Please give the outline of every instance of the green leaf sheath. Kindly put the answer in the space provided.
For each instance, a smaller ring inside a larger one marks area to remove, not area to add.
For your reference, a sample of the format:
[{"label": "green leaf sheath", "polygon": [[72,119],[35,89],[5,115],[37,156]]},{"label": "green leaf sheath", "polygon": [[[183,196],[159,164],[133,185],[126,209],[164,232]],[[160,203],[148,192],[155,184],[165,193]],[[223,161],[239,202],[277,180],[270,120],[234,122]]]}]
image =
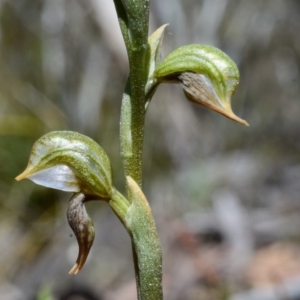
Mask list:
[{"label": "green leaf sheath", "polygon": [[165,24],[159,28],[153,33],[151,35],[148,39],[148,45],[146,61],[147,61],[147,80],[145,88],[146,104],[146,110],[152,97],[155,92],[157,85],[157,81],[154,75],[155,70],[161,59],[161,55],[160,51],[165,29],[168,24]]},{"label": "green leaf sheath", "polygon": [[162,262],[160,245],[150,207],[145,197],[136,182],[132,178],[127,177],[129,188],[131,195],[132,203],[127,212],[126,221],[127,226],[132,238],[133,246],[135,250],[137,262],[137,265],[139,276],[137,277],[138,281],[139,292],[143,300],[163,300],[162,283]]}]

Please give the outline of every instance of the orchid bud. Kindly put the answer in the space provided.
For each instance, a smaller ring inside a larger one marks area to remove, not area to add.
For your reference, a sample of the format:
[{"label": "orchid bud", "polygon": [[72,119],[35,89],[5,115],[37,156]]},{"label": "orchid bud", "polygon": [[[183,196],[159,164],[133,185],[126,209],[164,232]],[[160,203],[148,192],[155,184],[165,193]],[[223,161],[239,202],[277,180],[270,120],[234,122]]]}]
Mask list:
[{"label": "orchid bud", "polygon": [[79,250],[78,256],[75,264],[71,270],[70,270],[69,274],[76,274],[80,271],[84,264],[86,260],[94,240],[95,233],[93,223],[91,219],[88,215],[85,208],[84,203],[86,199],[85,195],[81,193],[77,193],[70,199],[68,208],[67,215],[68,222],[74,233],[77,239]]},{"label": "orchid bud", "polygon": [[163,82],[179,82],[183,88],[186,96],[189,100],[213,110],[241,124],[248,126],[246,121],[238,117],[232,112],[231,105],[231,99],[237,88],[239,81],[239,72],[235,63],[223,52],[215,47],[204,45],[188,45],[177,49],[167,56],[161,64],[155,69],[155,76],[158,81]]},{"label": "orchid bud", "polygon": [[108,157],[104,150],[94,141],[88,137],[75,132],[67,131],[55,131],[45,135],[35,142],[31,152],[28,165],[24,172],[15,178],[18,180],[27,178],[40,185],[65,191],[74,192],[80,192],[86,195],[92,196],[98,199],[110,200],[112,191],[112,175],[110,162]]}]

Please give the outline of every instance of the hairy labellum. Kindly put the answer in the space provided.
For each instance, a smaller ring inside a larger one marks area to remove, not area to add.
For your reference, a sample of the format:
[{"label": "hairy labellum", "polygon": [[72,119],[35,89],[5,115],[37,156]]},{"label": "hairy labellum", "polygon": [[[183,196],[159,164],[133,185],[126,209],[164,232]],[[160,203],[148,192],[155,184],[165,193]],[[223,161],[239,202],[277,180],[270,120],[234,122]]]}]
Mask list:
[{"label": "hairy labellum", "polygon": [[240,118],[233,113],[229,102],[222,101],[216,92],[209,78],[205,75],[201,74],[197,74],[190,72],[185,72],[180,74],[177,78],[181,85],[188,100],[208,108],[217,112],[232,120],[244,125],[249,125],[246,121]]},{"label": "hairy labellum", "polygon": [[77,274],[82,268],[87,258],[92,245],[94,240],[95,233],[93,223],[91,219],[88,215],[85,208],[84,204],[85,200],[85,195],[81,193],[77,193],[70,199],[67,212],[67,216],[68,222],[74,233],[78,242],[79,250],[78,256],[75,264],[71,270],[70,270],[69,274]]}]

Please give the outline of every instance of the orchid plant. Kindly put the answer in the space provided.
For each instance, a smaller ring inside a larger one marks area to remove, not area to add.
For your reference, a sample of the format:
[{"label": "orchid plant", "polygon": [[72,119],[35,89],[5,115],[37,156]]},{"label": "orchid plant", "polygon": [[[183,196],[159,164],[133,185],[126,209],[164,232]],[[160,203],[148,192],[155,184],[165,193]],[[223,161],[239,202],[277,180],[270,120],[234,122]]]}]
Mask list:
[{"label": "orchid plant", "polygon": [[145,115],[157,88],[161,83],[180,83],[187,99],[221,114],[243,125],[248,125],[246,121],[236,116],[231,110],[231,99],[238,86],[239,74],[236,64],[224,53],[215,47],[204,45],[189,45],[178,48],[161,61],[160,50],[166,25],[159,28],[148,39],[149,0],[114,0],[120,26],[128,54],[130,73],[122,99],[120,126],[120,152],[125,170],[126,192],[125,197],[114,187],[109,157],[99,144],[88,137],[76,132],[66,131],[57,131],[48,133],[35,142],[31,152],[28,165],[24,172],[15,178],[19,180],[27,178],[40,185],[73,193],[68,205],[67,216],[69,224],[76,236],[79,248],[78,258],[69,273],[76,274],[83,268],[93,242],[95,233],[92,220],[88,215],[84,205],[87,201],[98,200],[107,202],[126,229],[132,241],[133,251],[133,260],[135,266],[138,300],[163,300],[162,281],[162,264],[161,249],[150,207],[142,189],[142,159]]}]

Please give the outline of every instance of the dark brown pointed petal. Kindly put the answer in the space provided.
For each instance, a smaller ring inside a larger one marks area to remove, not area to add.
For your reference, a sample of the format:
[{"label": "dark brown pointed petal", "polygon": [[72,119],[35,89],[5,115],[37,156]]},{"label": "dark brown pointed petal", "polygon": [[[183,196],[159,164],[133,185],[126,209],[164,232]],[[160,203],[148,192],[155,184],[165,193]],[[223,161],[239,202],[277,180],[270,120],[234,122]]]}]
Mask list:
[{"label": "dark brown pointed petal", "polygon": [[95,234],[94,229],[93,223],[91,219],[88,215],[85,208],[84,204],[85,200],[85,195],[81,193],[77,193],[70,199],[67,214],[68,222],[74,233],[77,239],[79,250],[78,256],[75,264],[71,270],[70,270],[69,274],[77,274],[82,268],[88,256],[91,247],[93,243]]}]

